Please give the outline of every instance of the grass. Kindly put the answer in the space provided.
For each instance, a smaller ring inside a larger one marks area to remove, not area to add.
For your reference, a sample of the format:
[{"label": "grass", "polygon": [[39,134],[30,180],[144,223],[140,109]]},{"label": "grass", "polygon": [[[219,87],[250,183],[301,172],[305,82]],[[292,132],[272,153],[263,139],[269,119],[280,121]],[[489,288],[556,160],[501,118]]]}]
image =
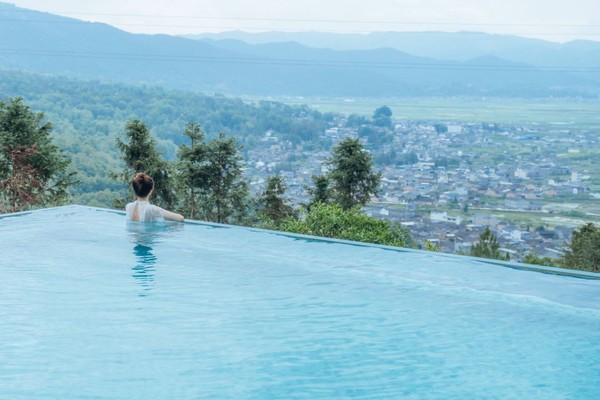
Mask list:
[{"label": "grass", "polygon": [[596,100],[568,99],[478,98],[449,97],[437,98],[422,97],[416,98],[399,97],[395,98],[318,98],[284,97],[273,99],[290,104],[306,104],[323,112],[337,112],[345,114],[355,114],[371,116],[376,108],[386,105],[392,109],[394,118],[402,118],[414,120],[435,120],[453,122],[535,123],[551,124],[568,129],[572,127],[596,127],[600,125],[600,103]]}]

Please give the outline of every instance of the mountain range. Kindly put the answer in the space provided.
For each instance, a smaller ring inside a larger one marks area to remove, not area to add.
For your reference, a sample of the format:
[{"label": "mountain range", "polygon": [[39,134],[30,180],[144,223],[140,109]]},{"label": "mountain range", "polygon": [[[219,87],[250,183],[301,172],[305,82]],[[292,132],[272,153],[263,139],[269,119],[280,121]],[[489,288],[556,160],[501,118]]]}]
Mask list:
[{"label": "mountain range", "polygon": [[202,40],[237,40],[252,44],[260,44],[290,42],[296,42],[308,47],[325,48],[341,51],[346,50],[369,50],[385,47],[395,49],[415,56],[454,61],[467,61],[482,57],[493,56],[517,63],[522,63],[537,67],[586,68],[600,68],[600,42],[579,40],[561,43],[523,37],[475,32],[375,32],[366,34],[310,32],[266,32],[254,33],[239,31],[229,31],[220,33],[207,33],[183,36],[193,39]]},{"label": "mountain range", "polygon": [[561,44],[512,36],[501,36],[478,33],[374,33],[369,35],[273,32],[261,34],[234,32],[189,37],[132,34],[105,24],[88,22],[21,8],[0,2],[0,68],[118,82],[152,84],[169,88],[235,95],[270,96],[374,97],[397,96],[517,96],[521,97],[574,96],[597,97],[600,92],[600,43],[580,41]]}]

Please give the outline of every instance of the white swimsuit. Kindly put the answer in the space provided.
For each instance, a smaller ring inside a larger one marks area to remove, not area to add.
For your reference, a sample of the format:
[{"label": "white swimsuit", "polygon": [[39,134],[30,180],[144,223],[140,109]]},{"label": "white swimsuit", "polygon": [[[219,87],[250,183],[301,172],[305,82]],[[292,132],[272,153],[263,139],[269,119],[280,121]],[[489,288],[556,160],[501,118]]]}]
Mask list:
[{"label": "white swimsuit", "polygon": [[126,205],[126,214],[128,220],[132,220],[133,214],[137,204],[138,209],[139,221],[142,222],[163,221],[163,213],[164,209],[149,203],[148,201],[143,201],[137,200],[133,202]]}]

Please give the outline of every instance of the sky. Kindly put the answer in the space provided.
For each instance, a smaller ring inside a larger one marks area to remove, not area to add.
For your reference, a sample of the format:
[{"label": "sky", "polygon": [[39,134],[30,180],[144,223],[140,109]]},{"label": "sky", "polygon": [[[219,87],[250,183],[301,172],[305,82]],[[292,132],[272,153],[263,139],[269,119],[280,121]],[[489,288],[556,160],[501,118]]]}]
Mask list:
[{"label": "sky", "polygon": [[600,41],[600,0],[383,0],[359,1],[337,0],[205,0],[201,1],[177,0],[1,0],[22,7],[89,21],[104,22],[134,33],[188,34],[234,30],[257,31],[319,31],[341,33],[364,33],[376,31],[476,31],[532,37],[558,42],[580,39]]}]

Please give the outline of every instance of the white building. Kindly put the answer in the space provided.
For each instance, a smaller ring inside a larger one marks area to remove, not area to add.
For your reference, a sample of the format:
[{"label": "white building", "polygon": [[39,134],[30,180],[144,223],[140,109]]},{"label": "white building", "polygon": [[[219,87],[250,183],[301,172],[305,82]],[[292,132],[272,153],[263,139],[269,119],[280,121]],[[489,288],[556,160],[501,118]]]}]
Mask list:
[{"label": "white building", "polygon": [[433,210],[430,214],[430,218],[431,222],[442,222],[453,223],[457,225],[460,225],[463,219],[459,216],[450,216],[445,212],[434,212]]},{"label": "white building", "polygon": [[448,133],[462,134],[462,125],[449,125],[447,126],[448,130]]}]

